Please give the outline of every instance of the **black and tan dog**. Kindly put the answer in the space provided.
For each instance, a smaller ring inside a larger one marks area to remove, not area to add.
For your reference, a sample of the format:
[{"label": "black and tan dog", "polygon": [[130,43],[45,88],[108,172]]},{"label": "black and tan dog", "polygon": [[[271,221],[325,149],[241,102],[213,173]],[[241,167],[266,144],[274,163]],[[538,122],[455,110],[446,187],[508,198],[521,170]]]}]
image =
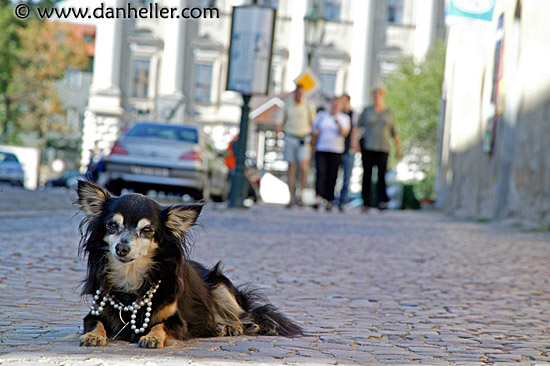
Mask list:
[{"label": "black and tan dog", "polygon": [[188,259],[187,230],[194,225],[202,209],[201,204],[179,205],[162,207],[150,198],[139,194],[130,194],[118,197],[89,182],[80,181],[78,185],[78,203],[85,216],[81,224],[81,234],[80,251],[88,256],[87,278],[83,281],[82,295],[93,295],[90,313],[84,319],[84,334],[81,338],[81,346],[104,346],[109,339],[120,339],[138,343],[142,347],[159,348],[178,340],[200,337],[247,335],[273,335],[292,336],[301,334],[301,328],[276,310],[274,306],[264,300],[253,290],[235,287],[228,278],[223,275],[218,264],[212,270]]}]

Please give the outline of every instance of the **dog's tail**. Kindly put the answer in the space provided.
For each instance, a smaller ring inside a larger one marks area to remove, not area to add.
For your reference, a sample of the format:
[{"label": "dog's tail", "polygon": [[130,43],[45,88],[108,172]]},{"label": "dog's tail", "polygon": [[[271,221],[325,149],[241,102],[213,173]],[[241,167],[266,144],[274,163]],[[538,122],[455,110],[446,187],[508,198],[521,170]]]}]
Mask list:
[{"label": "dog's tail", "polygon": [[302,335],[303,331],[301,327],[282,314],[257,291],[246,286],[237,289],[237,300],[245,312],[241,319],[244,329],[244,333],[248,335],[278,335],[290,337]]}]

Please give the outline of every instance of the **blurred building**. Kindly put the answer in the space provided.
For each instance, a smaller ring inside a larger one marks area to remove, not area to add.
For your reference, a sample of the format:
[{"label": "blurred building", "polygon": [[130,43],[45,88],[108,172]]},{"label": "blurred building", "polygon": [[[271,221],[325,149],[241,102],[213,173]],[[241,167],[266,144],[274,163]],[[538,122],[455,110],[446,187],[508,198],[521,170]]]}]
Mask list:
[{"label": "blurred building", "polygon": [[63,106],[67,111],[67,123],[79,130],[84,117],[84,111],[88,102],[90,87],[92,83],[93,67],[95,48],[95,42],[96,26],[92,25],[71,23],[64,23],[69,26],[75,36],[84,42],[86,54],[89,60],[88,68],[83,70],[78,70],[70,69],[66,71],[65,77],[57,83],[56,88]]},{"label": "blurred building", "polygon": [[547,68],[550,61],[550,23],[545,15],[550,14],[550,2],[546,0],[497,0],[491,21],[467,19],[449,25],[445,78],[445,113],[441,133],[441,161],[438,186],[438,203],[448,211],[460,216],[490,218],[511,218],[537,225],[550,225],[550,73]]},{"label": "blurred building", "polygon": [[[93,81],[84,123],[82,164],[86,165],[89,160],[89,151],[97,144],[107,154],[113,142],[125,127],[137,120],[148,120],[199,124],[216,141],[218,148],[224,148],[238,129],[242,99],[239,94],[225,90],[230,34],[232,6],[252,4],[252,1],[234,0],[158,0],[159,6],[215,8],[219,11],[219,18],[177,20],[157,19],[103,19],[98,21]],[[443,22],[444,0],[257,0],[257,4],[277,8],[277,15],[270,92],[274,99],[267,97],[253,103],[254,108],[267,108],[274,115],[272,107],[279,108],[281,96],[293,89],[293,81],[303,71],[311,51],[312,66],[322,82],[320,95],[328,97],[346,92],[350,94],[353,106],[358,109],[369,103],[371,87],[395,68],[397,60],[403,56],[411,56],[421,60],[435,40],[444,37],[445,29]],[[315,8],[319,9],[324,20],[322,42],[312,49],[306,47],[304,18]],[[127,3],[121,0],[106,0],[105,7],[120,7]],[[273,118],[265,120],[262,110],[253,111],[253,115],[262,117],[264,126],[272,126]],[[133,1],[134,6],[147,6],[151,1]],[[261,142],[254,134],[252,139],[259,150]]]},{"label": "blurred building", "polygon": [[69,26],[75,36],[84,42],[86,54],[89,60],[87,69],[70,69],[66,70],[64,78],[58,81],[55,87],[59,97],[60,102],[66,111],[66,119],[63,133],[50,132],[51,141],[55,142],[57,146],[48,148],[44,152],[43,161],[48,163],[55,158],[60,158],[69,164],[68,169],[74,169],[79,167],[72,165],[73,162],[78,163],[79,159],[84,113],[87,106],[90,93],[90,87],[92,83],[94,55],[95,51],[95,40],[96,26],[84,24],[66,23]]}]

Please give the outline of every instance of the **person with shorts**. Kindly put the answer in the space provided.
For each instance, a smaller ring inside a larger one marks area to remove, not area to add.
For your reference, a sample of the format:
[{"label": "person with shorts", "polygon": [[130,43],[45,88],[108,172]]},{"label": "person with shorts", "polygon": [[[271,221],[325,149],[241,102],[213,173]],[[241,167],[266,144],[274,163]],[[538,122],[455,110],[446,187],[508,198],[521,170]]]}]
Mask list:
[{"label": "person with shorts", "polygon": [[[311,155],[311,126],[316,114],[314,106],[303,96],[304,90],[303,85],[297,85],[292,97],[287,101],[282,109],[277,122],[277,134],[282,131],[285,135],[284,140],[285,144],[284,153],[284,158],[288,163],[288,184],[290,192],[290,201],[288,205],[289,209],[297,203],[299,206],[303,206],[302,197],[303,192],[306,187]],[[297,202],[296,199],[296,174],[299,165],[300,186],[301,190]]]}]

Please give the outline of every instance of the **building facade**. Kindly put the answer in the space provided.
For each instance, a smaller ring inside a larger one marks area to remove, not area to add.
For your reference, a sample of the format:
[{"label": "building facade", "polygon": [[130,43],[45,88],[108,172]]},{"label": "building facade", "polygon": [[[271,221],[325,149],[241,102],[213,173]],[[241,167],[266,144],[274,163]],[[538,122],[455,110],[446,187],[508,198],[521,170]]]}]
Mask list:
[{"label": "building facade", "polygon": [[544,15],[550,13],[550,3],[545,0],[496,0],[492,21],[467,21],[449,26],[445,78],[445,112],[441,132],[441,151],[438,190],[438,203],[450,213],[463,217],[494,218],[506,218],[548,228],[550,224],[550,74],[547,69],[550,58],[550,24]]},{"label": "building facade", "polygon": [[[96,46],[93,80],[84,121],[81,165],[85,166],[89,160],[89,152],[97,144],[107,155],[112,144],[124,128],[139,119],[173,123],[191,123],[201,125],[205,133],[210,134],[219,148],[224,148],[237,132],[242,100],[238,93],[225,90],[232,11],[232,6],[249,5],[253,1],[233,0],[158,0],[157,5],[182,8],[216,9],[218,17],[180,20],[156,19],[102,19],[97,23]],[[443,22],[444,0],[256,0],[257,5],[276,7],[277,15],[269,92],[273,96],[294,89],[294,80],[305,68],[311,50],[312,66],[322,83],[319,95],[327,97],[345,92],[350,94],[353,107],[358,110],[369,103],[371,87],[394,69],[399,58],[407,55],[421,60],[435,40],[444,38],[445,30]],[[304,17],[310,13],[315,5],[320,9],[324,21],[322,42],[313,49],[306,49]],[[122,0],[105,0],[106,7],[121,7],[127,3]],[[133,1],[136,7],[147,6],[150,1]]]},{"label": "building facade", "polygon": [[[85,46],[85,51],[89,61],[88,68],[83,70],[73,69],[66,70],[64,77],[56,83],[55,87],[62,105],[66,112],[65,131],[62,133],[57,133],[55,137],[57,141],[64,142],[64,146],[59,146],[56,148],[51,147],[46,150],[45,156],[42,157],[42,161],[49,164],[54,158],[60,158],[68,164],[66,169],[79,169],[78,160],[84,115],[88,103],[90,88],[92,83],[95,48],[95,39],[96,27],[93,25],[66,23],[78,39],[82,40]],[[45,174],[49,175],[49,171]]]}]

